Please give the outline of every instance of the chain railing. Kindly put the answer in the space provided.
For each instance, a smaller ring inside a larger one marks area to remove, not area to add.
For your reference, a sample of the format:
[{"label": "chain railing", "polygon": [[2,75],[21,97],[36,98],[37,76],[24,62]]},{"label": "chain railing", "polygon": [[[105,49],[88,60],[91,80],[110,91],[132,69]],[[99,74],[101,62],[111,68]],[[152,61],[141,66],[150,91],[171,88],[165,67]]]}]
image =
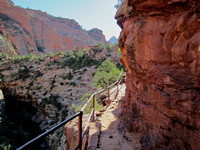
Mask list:
[{"label": "chain railing", "polygon": [[[101,93],[107,90],[108,96],[108,104],[110,104],[110,88],[117,84],[117,94],[115,95],[118,95],[119,87],[119,85],[124,78],[121,78],[122,75],[126,73],[124,72],[123,72],[118,76],[118,80],[112,84],[103,89],[100,90],[92,94],[91,96],[85,104],[80,111],[75,114],[71,116],[67,119],[63,121],[57,125],[53,127],[47,131],[41,134],[35,138],[31,140],[20,147],[16,149],[19,150],[21,150],[25,148],[36,141],[52,133],[58,129],[63,126],[70,121],[78,117],[78,144],[75,150],[81,150],[82,148],[82,139],[84,138],[86,131],[87,130],[89,126],[89,121],[91,120],[91,116],[94,123],[95,119],[95,97],[96,95]],[[82,126],[83,112],[87,107],[91,100],[93,100],[93,107],[89,116],[86,123],[84,130],[82,132]],[[103,102],[102,100],[101,102]]]}]

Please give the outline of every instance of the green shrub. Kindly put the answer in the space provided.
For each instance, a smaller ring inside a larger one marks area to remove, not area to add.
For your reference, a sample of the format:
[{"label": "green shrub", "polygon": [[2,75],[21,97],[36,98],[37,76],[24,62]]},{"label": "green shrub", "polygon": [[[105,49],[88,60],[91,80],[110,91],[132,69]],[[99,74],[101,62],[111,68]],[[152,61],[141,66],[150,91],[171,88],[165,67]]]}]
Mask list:
[{"label": "green shrub", "polygon": [[33,81],[32,80],[29,84],[29,86],[32,86],[33,85]]},{"label": "green shrub", "polygon": [[44,50],[45,48],[41,46],[38,46],[37,48],[39,52],[44,52]]},{"label": "green shrub", "polygon": [[25,80],[25,79],[30,77],[29,72],[30,71],[28,67],[25,65],[24,66],[19,68],[18,71],[18,78],[24,80]]},{"label": "green shrub", "polygon": [[121,64],[117,63],[116,66],[119,70],[121,70],[125,71],[125,66]]},{"label": "green shrub", "polygon": [[57,107],[59,110],[62,109],[62,104],[58,101],[59,95],[55,94],[51,94],[48,98],[43,98],[42,101],[43,105],[50,104],[51,104]]},{"label": "green shrub", "polygon": [[122,55],[121,50],[118,46],[118,50],[117,52],[121,57]]},{"label": "green shrub", "polygon": [[90,67],[96,65],[97,65],[103,61],[99,60],[101,61],[91,58],[88,54],[84,53],[82,52],[84,51],[80,51],[76,53],[72,51],[68,51],[70,52],[67,52],[67,56],[68,56],[65,60],[59,63],[61,66],[61,67],[65,68],[63,67],[68,66],[69,68],[76,69],[80,69],[84,67]]},{"label": "green shrub", "polygon": [[105,45],[102,41],[97,44],[99,48],[100,52],[105,49]]},{"label": "green shrub", "polygon": [[93,81],[93,85],[94,85],[98,88],[104,88],[116,81],[118,79],[118,75],[123,71],[121,69],[121,71],[117,68],[115,64],[113,63],[108,59],[106,59],[97,69],[97,71],[94,77]]},{"label": "green shrub", "polygon": [[76,83],[74,82],[70,82],[70,85],[75,86],[76,86]]},{"label": "green shrub", "polygon": [[107,44],[107,48],[105,48],[109,51],[111,51],[112,45],[113,44]]},{"label": "green shrub", "polygon": [[70,71],[67,76],[68,81],[69,80],[73,79],[73,76],[71,71]]},{"label": "green shrub", "polygon": [[79,80],[83,77],[80,76],[76,79]]}]

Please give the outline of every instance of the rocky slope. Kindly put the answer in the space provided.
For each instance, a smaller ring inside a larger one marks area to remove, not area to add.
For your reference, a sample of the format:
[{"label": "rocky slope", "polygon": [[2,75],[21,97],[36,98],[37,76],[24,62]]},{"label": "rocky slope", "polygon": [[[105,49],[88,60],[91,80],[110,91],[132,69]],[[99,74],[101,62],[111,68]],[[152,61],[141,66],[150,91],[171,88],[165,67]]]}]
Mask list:
[{"label": "rocky slope", "polygon": [[[0,116],[5,113],[8,119],[16,114],[15,118],[19,121],[18,122],[27,133],[26,128],[32,127],[30,125],[36,124],[41,131],[34,131],[37,135],[36,136],[67,118],[69,116],[75,113],[72,105],[79,106],[81,102],[80,100],[83,95],[89,91],[94,91],[95,87],[91,87],[92,79],[92,73],[96,72],[95,66],[76,68],[77,69],[70,67],[65,63],[71,61],[68,57],[62,55],[56,55],[52,57],[47,57],[37,61],[38,62],[32,62],[29,60],[24,59],[19,61],[15,60],[15,63],[9,62],[1,67],[0,68],[0,76],[2,81],[0,83],[0,88],[3,92],[5,100],[5,112],[1,112],[0,111]],[[54,133],[49,139],[47,145],[52,149],[64,149],[62,141],[65,141],[65,137],[62,129]],[[25,141],[15,144],[11,142],[9,144],[17,146],[23,145]],[[23,115],[16,115],[23,111]],[[29,136],[29,140],[34,137]],[[87,60],[91,62],[93,60]],[[70,66],[76,66],[74,64]],[[27,124],[28,120],[29,124]]]},{"label": "rocky slope", "polygon": [[[35,133],[28,137],[29,140],[33,138],[67,118],[69,116],[75,113],[75,109],[85,102],[80,100],[84,94],[95,91],[96,89],[92,84],[93,77],[97,70],[96,69],[99,64],[109,55],[111,60],[117,64],[120,56],[115,51],[117,47],[110,50],[94,48],[85,52],[77,51],[79,52],[70,51],[64,52],[60,52],[56,54],[50,54],[38,56],[30,54],[26,56],[9,57],[8,55],[2,55],[0,52],[0,92],[2,89],[5,100],[1,100],[0,101],[0,118],[3,117],[3,123],[9,120],[13,122],[17,120],[18,127],[16,125],[9,130],[14,133],[14,129],[22,127],[28,134],[33,127]],[[50,146],[50,149],[65,149],[65,138],[63,130],[61,128],[51,136],[43,146]],[[12,142],[7,144],[9,144],[16,146],[21,146],[28,139],[17,141],[17,144]],[[0,135],[0,142],[2,136],[1,129],[5,132],[3,129],[3,125],[1,123]],[[6,141],[10,142],[11,141],[3,139],[2,143]],[[14,141],[16,142],[16,137],[13,137]],[[4,126],[9,127],[6,123]],[[32,149],[39,149],[36,147]],[[1,99],[1,92],[0,94],[0,99]]]},{"label": "rocky slope", "polygon": [[200,2],[195,0],[139,0],[124,0],[115,17],[118,21],[118,23],[122,29],[119,39],[119,45],[122,51],[123,56],[121,61],[125,65],[127,70],[126,93],[125,100],[122,106],[123,115],[127,123],[127,128],[131,131],[136,131],[142,133],[140,140],[142,149],[200,149],[200,97],[199,93],[200,87],[200,37]]},{"label": "rocky slope", "polygon": [[43,52],[45,53],[50,52],[65,51],[69,49],[72,49],[78,46],[83,46],[83,47],[95,45],[97,43],[102,41],[104,43],[106,42],[105,37],[101,30],[95,28],[89,31],[83,30],[79,24],[75,20],[56,17],[54,17],[44,12],[37,10],[25,9],[18,7],[14,6],[11,0],[0,0],[0,34],[9,39],[12,43],[17,52],[22,55],[25,55],[32,52],[33,53]]}]

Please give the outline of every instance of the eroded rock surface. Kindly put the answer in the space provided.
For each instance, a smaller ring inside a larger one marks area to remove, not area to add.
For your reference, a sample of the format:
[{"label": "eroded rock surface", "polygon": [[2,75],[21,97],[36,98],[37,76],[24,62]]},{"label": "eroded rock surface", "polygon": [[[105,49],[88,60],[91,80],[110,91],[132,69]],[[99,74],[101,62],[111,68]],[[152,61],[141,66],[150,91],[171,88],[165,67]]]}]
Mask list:
[{"label": "eroded rock surface", "polygon": [[116,15],[119,24],[122,29],[119,39],[119,45],[123,53],[122,62],[125,65],[128,72],[127,74],[126,87],[127,85],[125,100],[122,106],[123,115],[126,120],[128,129],[143,133],[140,140],[143,149],[200,149],[200,72],[199,74],[200,66],[200,2],[193,0],[142,0],[138,1],[134,0],[124,0]]}]

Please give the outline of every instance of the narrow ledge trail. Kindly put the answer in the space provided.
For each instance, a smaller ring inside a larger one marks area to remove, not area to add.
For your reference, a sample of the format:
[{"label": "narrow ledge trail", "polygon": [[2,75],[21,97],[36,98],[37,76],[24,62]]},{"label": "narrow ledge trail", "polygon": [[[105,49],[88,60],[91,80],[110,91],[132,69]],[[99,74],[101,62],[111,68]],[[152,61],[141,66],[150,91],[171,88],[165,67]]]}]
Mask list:
[{"label": "narrow ledge trail", "polygon": [[110,93],[112,94],[110,96],[111,102],[110,104],[104,112],[100,113],[96,112],[96,119],[94,123],[91,123],[90,128],[90,139],[87,150],[137,150],[141,149],[141,147],[139,141],[140,135],[132,132],[132,133],[128,132],[125,128],[123,120],[123,117],[121,117],[121,104],[123,101],[125,94],[125,88],[126,88],[125,84],[122,84],[119,90],[117,97],[116,96],[116,88],[118,87],[113,88]]}]

